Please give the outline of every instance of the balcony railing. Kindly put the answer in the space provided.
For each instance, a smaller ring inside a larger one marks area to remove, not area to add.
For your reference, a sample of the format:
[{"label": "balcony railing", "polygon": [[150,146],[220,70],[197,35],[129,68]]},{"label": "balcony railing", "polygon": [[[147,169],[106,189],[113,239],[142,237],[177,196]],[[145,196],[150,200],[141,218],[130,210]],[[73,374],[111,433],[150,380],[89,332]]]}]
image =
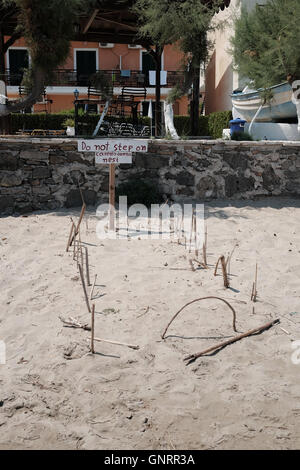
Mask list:
[{"label": "balcony railing", "polygon": [[[106,78],[109,84],[114,87],[154,87],[154,85],[149,83],[149,73],[143,73],[142,71],[132,70],[128,71],[112,70],[102,70],[101,72]],[[50,86],[68,86],[72,87],[87,86],[90,84],[92,75],[87,75],[79,73],[75,70],[69,69],[59,69],[54,71],[54,76]],[[184,75],[182,71],[167,71],[166,83],[160,86],[171,88],[177,84],[182,83],[184,79]],[[8,69],[4,75],[0,75],[0,80],[4,80],[8,86],[18,86],[21,84],[23,77],[23,73],[11,73]]]}]

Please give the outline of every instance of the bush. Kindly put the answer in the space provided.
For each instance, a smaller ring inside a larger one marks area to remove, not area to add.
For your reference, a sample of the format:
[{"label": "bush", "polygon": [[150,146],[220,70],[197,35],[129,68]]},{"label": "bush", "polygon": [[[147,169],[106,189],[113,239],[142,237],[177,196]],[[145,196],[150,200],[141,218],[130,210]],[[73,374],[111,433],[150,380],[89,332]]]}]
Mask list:
[{"label": "bush", "polygon": [[[206,116],[200,116],[199,128],[198,132],[198,136],[209,136],[215,139],[222,138],[223,129],[229,127],[229,122],[232,118],[232,111],[223,111],[221,112],[216,112]],[[190,124],[190,120],[189,116],[174,116],[174,124],[178,134],[182,137],[191,135]]]},{"label": "bush", "polygon": [[55,114],[39,113],[34,114],[11,114],[11,120],[12,132],[15,133],[20,130],[43,129],[59,130],[64,128],[63,123],[66,119],[74,118],[73,114]]},{"label": "bush", "polygon": [[144,181],[137,176],[136,178],[131,178],[128,182],[122,183],[116,188],[116,201],[121,196],[127,196],[127,200],[128,206],[138,203],[143,204],[147,207],[149,207],[153,204],[159,204],[163,202],[162,196],[159,191],[156,182]]},{"label": "bush", "polygon": [[[182,137],[187,136],[191,136],[190,121],[190,120],[189,116],[188,116],[176,115],[178,116],[174,116],[174,125],[177,131],[178,135]],[[202,114],[199,118],[199,127],[197,135],[200,136],[209,136],[208,120],[208,116],[202,116]]]},{"label": "bush", "polygon": [[223,133],[223,129],[228,128],[229,128],[229,121],[232,120],[232,112],[230,111],[220,111],[222,112],[217,112],[209,114],[208,117],[208,123],[209,135],[213,138],[215,139],[222,138]]},{"label": "bush", "polygon": [[231,140],[238,141],[252,141],[254,140],[252,136],[249,133],[245,132],[234,132],[231,137]]}]

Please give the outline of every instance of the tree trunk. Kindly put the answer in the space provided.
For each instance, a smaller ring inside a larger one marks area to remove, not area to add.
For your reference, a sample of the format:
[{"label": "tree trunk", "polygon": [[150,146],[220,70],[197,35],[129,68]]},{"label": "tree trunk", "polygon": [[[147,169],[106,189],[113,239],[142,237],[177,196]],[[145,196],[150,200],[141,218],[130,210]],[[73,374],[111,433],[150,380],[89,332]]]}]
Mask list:
[{"label": "tree trunk", "polygon": [[176,129],[174,125],[174,116],[172,104],[165,101],[164,104],[164,112],[165,122],[166,132],[169,132],[172,138],[173,139],[178,140],[179,138]]},{"label": "tree trunk", "polygon": [[193,90],[191,106],[190,115],[190,123],[191,135],[193,136],[197,136],[199,132],[199,98],[200,76],[200,67],[196,67],[194,71],[193,86]]},{"label": "tree trunk", "polygon": [[161,65],[162,49],[160,46],[156,46],[156,94],[155,115],[155,136],[157,137],[161,136],[161,108],[160,104],[161,96],[161,83],[160,79],[161,71]]},{"label": "tree trunk", "polygon": [[36,68],[33,73],[33,84],[34,82],[33,88],[30,94],[25,98],[21,100],[11,101],[4,105],[0,105],[0,116],[6,116],[13,112],[18,112],[22,110],[32,106],[38,101],[39,101],[44,91],[45,77],[45,73],[41,68]]},{"label": "tree trunk", "polygon": [[2,29],[0,29],[0,80],[5,80],[4,73],[5,75],[5,52],[6,52],[5,48],[4,39],[4,35],[2,31]]}]

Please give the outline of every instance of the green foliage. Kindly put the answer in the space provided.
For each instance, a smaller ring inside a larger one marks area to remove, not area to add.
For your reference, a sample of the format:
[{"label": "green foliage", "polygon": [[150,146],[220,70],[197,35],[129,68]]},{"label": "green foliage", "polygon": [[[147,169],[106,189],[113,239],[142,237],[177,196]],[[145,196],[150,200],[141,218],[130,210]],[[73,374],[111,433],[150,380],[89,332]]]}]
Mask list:
[{"label": "green foliage", "polygon": [[72,115],[54,114],[39,113],[33,114],[22,114],[12,113],[11,118],[12,132],[14,133],[20,130],[47,129],[55,130],[59,130],[64,128],[63,122],[67,119],[72,117]]},{"label": "green foliage", "polygon": [[[176,129],[178,134],[181,138],[191,136],[191,127],[190,118],[187,116],[182,116],[176,115],[178,116],[174,116],[174,125]],[[197,134],[199,136],[209,136],[208,117],[209,116],[202,116],[202,114],[199,118],[199,128]]]},{"label": "green foliage", "polygon": [[162,196],[159,191],[157,185],[157,181],[151,181],[143,180],[138,177],[131,177],[129,181],[121,184],[117,186],[116,191],[116,201],[121,196],[127,196],[127,200],[128,206],[139,203],[139,204],[143,204],[147,207],[149,207],[153,204],[159,204],[163,202]]},{"label": "green foliage", "polygon": [[111,98],[113,95],[113,89],[111,85],[111,84],[107,78],[106,74],[102,71],[97,71],[91,78],[91,83],[92,87],[93,87],[102,94],[103,98],[107,100]]},{"label": "green foliage", "polygon": [[245,132],[234,132],[231,137],[231,140],[238,141],[252,141],[254,140],[252,136],[249,133]]},{"label": "green foliage", "polygon": [[[199,127],[197,135],[200,136],[209,136],[215,139],[222,138],[223,130],[225,128],[229,128],[229,122],[232,118],[232,112],[230,111],[214,112],[207,116],[199,116]],[[174,116],[174,125],[176,129],[178,134],[182,137],[186,137],[191,136],[190,122],[190,118],[187,116]]]},{"label": "green foliage", "polygon": [[299,48],[300,40],[300,0],[270,0],[263,6],[258,5],[250,12],[244,7],[241,17],[235,21],[235,34],[232,40],[232,51],[235,67],[241,76],[251,81],[256,88],[266,88],[287,81],[291,82],[296,79],[300,78],[300,52]]},{"label": "green foliage", "polygon": [[33,67],[38,66],[49,73],[54,69],[65,61],[69,53],[70,41],[74,32],[74,20],[83,0],[15,0],[14,2],[20,9],[19,19],[18,21],[30,51]]},{"label": "green foliage", "polygon": [[62,123],[62,127],[65,128],[70,127],[74,127],[75,125],[75,119],[73,118],[69,118],[65,119]]},{"label": "green foliage", "polygon": [[137,15],[140,21],[140,37],[149,38],[156,44],[162,46],[179,42],[181,50],[185,53],[195,52],[198,54],[204,54],[207,52],[203,48],[203,44],[195,43],[194,40],[212,28],[211,21],[214,12],[221,4],[223,0],[212,0],[209,5],[197,0],[174,0],[171,2],[168,0],[137,0],[134,5],[133,10]]},{"label": "green foliage", "polygon": [[230,111],[221,111],[223,112],[219,112],[211,113],[208,117],[208,123],[209,135],[213,138],[215,139],[222,138],[223,130],[223,129],[228,128],[229,128],[229,121],[232,120],[232,112]]},{"label": "green foliage", "polygon": [[186,76],[182,86],[176,86],[174,90],[169,93],[168,102],[173,103],[178,99],[187,94],[194,78],[199,72],[200,63],[204,63],[206,61],[210,44],[207,33],[215,28],[212,19],[214,12],[217,11],[222,4],[224,0],[212,0],[205,2],[198,0],[136,0],[132,9],[139,19],[139,34],[141,38],[149,40],[162,48],[167,44],[177,44],[184,56],[184,67],[189,72]]}]

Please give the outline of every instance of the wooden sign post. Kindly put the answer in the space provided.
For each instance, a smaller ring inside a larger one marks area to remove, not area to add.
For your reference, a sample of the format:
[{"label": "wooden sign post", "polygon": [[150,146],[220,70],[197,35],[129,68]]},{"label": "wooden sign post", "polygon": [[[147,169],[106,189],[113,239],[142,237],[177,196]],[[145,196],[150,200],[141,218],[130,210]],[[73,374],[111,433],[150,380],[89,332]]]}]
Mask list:
[{"label": "wooden sign post", "polygon": [[115,230],[115,201],[115,173],[116,165],[112,163],[109,167],[109,203],[110,207],[109,212],[109,229],[111,230]]},{"label": "wooden sign post", "polygon": [[95,153],[95,164],[109,164],[109,202],[110,206],[109,219],[109,230],[115,230],[115,170],[117,164],[132,164],[132,154],[136,152],[145,153],[148,151],[148,140],[132,139],[102,139],[96,140],[78,140],[78,152],[91,152]]}]

